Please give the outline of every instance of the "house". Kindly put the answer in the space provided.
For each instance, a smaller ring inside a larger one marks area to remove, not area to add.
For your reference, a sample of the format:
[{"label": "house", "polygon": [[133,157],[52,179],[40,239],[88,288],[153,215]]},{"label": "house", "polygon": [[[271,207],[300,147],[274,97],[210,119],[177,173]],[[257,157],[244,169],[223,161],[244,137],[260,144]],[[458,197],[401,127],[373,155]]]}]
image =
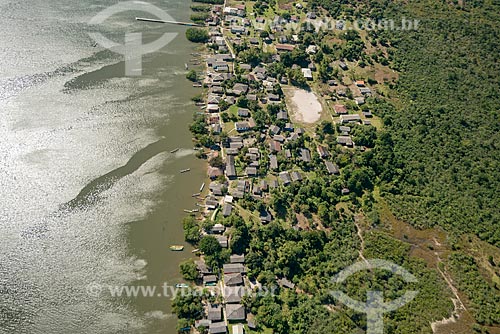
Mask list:
[{"label": "house", "polygon": [[369,111],[364,111],[363,114],[364,117],[369,118],[373,117],[372,113]]},{"label": "house", "polygon": [[217,276],[215,275],[206,275],[204,276],[203,277],[203,281],[204,285],[209,285],[213,284],[217,282]]},{"label": "house", "polygon": [[292,156],[290,149],[286,149],[284,153],[285,153],[285,157],[286,159],[290,159]]},{"label": "house", "polygon": [[213,67],[216,72],[228,72],[229,70],[229,65],[225,62],[216,62]]},{"label": "house", "polygon": [[250,64],[239,64],[239,68],[245,71],[250,71],[252,67],[251,66]]},{"label": "house", "polygon": [[245,84],[240,83],[236,83],[233,87],[233,92],[237,95],[242,95],[247,93],[249,86]]},{"label": "house", "polygon": [[288,171],[284,171],[279,173],[279,176],[285,186],[290,184],[291,182],[291,180],[290,175]]},{"label": "house", "polygon": [[211,323],[209,326],[209,334],[226,334],[227,332],[227,327],[225,322],[219,322],[215,323]]},{"label": "house", "polygon": [[359,87],[365,87],[365,82],[362,80],[357,80],[355,83],[356,86]]},{"label": "house", "polygon": [[353,146],[354,144],[350,136],[338,136],[337,139],[337,143],[346,146]]},{"label": "house", "polygon": [[354,123],[362,121],[360,115],[356,114],[350,114],[348,115],[341,115],[340,118],[340,122],[341,124],[350,123]]},{"label": "house", "polygon": [[218,196],[222,196],[223,194],[222,187],[223,186],[215,182],[211,182],[209,188],[212,192],[213,195]]},{"label": "house", "polygon": [[248,117],[249,115],[249,111],[248,109],[240,108],[239,108],[237,112],[237,115],[240,117]]},{"label": "house", "polygon": [[347,64],[345,62],[341,61],[339,63],[339,67],[343,70],[347,70],[348,68]]},{"label": "house", "polygon": [[347,114],[348,112],[346,106],[341,104],[338,104],[334,105],[334,110],[337,115]]},{"label": "house", "polygon": [[212,321],[207,319],[200,319],[195,321],[195,328],[203,327],[208,328]]},{"label": "house", "polygon": [[261,180],[260,185],[261,190],[265,192],[268,191],[268,186],[269,188],[267,181],[265,180]]},{"label": "house", "polygon": [[239,263],[231,263],[229,264],[223,264],[223,272],[226,276],[226,274],[237,273],[243,274],[246,273],[246,269],[243,264]]},{"label": "house", "polygon": [[267,97],[269,101],[280,101],[280,99],[279,95],[275,94],[268,94],[268,97]]},{"label": "house", "polygon": [[335,164],[329,161],[325,161],[325,165],[329,174],[339,174],[339,167]]},{"label": "house", "polygon": [[371,95],[372,93],[373,92],[369,89],[371,88],[364,87],[360,87],[359,90],[362,95]]},{"label": "house", "polygon": [[287,112],[283,110],[280,110],[277,114],[277,119],[280,120],[288,120]]},{"label": "house", "polygon": [[295,289],[295,284],[284,277],[280,279],[278,279],[278,285],[291,289]]},{"label": "house", "polygon": [[222,248],[227,248],[228,246],[228,240],[227,236],[219,235],[215,235],[215,236],[219,243]]},{"label": "house", "polygon": [[254,177],[257,176],[257,168],[255,167],[247,167],[245,170],[246,175],[250,177]]},{"label": "house", "polygon": [[232,208],[233,208],[231,204],[227,203],[225,203],[223,207],[222,212],[223,216],[226,217],[230,216],[231,212],[232,212]]},{"label": "house", "polygon": [[259,217],[262,223],[270,223],[272,219],[270,212],[266,211],[261,211]]},{"label": "house", "polygon": [[274,135],[273,138],[273,140],[277,141],[281,143],[284,143],[285,139],[285,137],[281,135]]},{"label": "house", "polygon": [[233,325],[232,328],[232,333],[235,334],[244,334],[244,328],[242,324],[236,324],[238,325]]},{"label": "house", "polygon": [[366,102],[365,101],[364,97],[357,97],[354,99],[356,104],[358,105],[362,105]]},{"label": "house", "polygon": [[220,124],[213,124],[211,125],[212,129],[212,133],[215,134],[220,134],[222,132],[222,128]]},{"label": "house", "polygon": [[296,45],[286,44],[276,44],[276,49],[278,52],[282,52],[285,51],[290,52],[294,50],[295,46]]},{"label": "house", "polygon": [[280,132],[280,128],[276,125],[271,125],[269,128],[269,129],[271,133],[271,134],[275,135],[279,133]]},{"label": "house", "polygon": [[243,254],[234,254],[230,256],[230,263],[244,263],[245,261],[245,255]]},{"label": "house", "polygon": [[215,234],[221,234],[225,231],[226,227],[223,225],[219,223],[215,224],[214,225],[210,230],[210,233]]},{"label": "house", "polygon": [[207,315],[208,320],[215,321],[221,321],[222,319],[222,308],[221,306],[217,306],[211,307],[213,306],[208,306]]},{"label": "house", "polygon": [[243,283],[243,278],[241,274],[242,273],[231,273],[233,274],[228,274],[224,275],[224,284],[227,286],[235,286],[242,285]]},{"label": "house", "polygon": [[249,189],[249,185],[247,181],[245,180],[238,180],[237,185],[237,190],[242,192],[244,193],[248,191]]},{"label": "house", "polygon": [[216,167],[208,167],[207,174],[209,178],[213,180],[217,178],[219,176],[223,175],[223,172],[220,168]]},{"label": "house", "polygon": [[323,159],[329,156],[330,154],[328,150],[324,146],[318,145],[317,147],[317,151],[321,158],[323,158]]},{"label": "house", "polygon": [[311,157],[310,152],[308,149],[302,148],[304,149],[300,149],[300,152],[301,160],[305,162],[309,162],[311,161]]},{"label": "house", "polygon": [[239,35],[247,34],[247,29],[245,27],[239,26],[232,26],[231,29],[231,33],[236,34],[241,34]]},{"label": "house", "polygon": [[300,181],[302,181],[302,177],[300,173],[297,171],[292,171],[291,174],[291,178],[293,182]]},{"label": "house", "polygon": [[230,155],[228,155],[226,159],[226,175],[228,178],[232,178],[236,177],[236,171],[234,163],[234,156]]},{"label": "house", "polygon": [[284,127],[284,130],[287,131],[293,132],[294,131],[294,127],[292,123],[286,123]]},{"label": "house", "polygon": [[226,317],[228,321],[239,321],[244,320],[246,319],[246,315],[244,306],[240,304],[227,304],[226,307]]},{"label": "house", "polygon": [[346,195],[350,193],[350,190],[348,188],[344,188],[341,190],[341,194],[344,195]]},{"label": "house", "polygon": [[235,122],[235,130],[239,132],[249,131],[250,127],[248,123],[249,122]]},{"label": "house", "polygon": [[[226,305],[231,304],[237,304],[241,303],[241,300],[244,295],[246,295],[246,291],[244,286],[224,286],[223,290],[225,302],[226,302]],[[227,317],[227,312],[226,315]]]},{"label": "house", "polygon": [[347,126],[339,126],[339,130],[341,133],[345,133],[348,134],[351,130],[351,128]]},{"label": "house", "polygon": [[308,80],[312,80],[313,78],[312,72],[310,68],[302,68],[301,70],[304,77]]},{"label": "house", "polygon": [[195,262],[197,269],[200,273],[200,274],[204,276],[207,275],[211,275],[212,273],[212,272],[211,268],[208,267],[204,261],[205,260],[196,260]]},{"label": "house", "polygon": [[270,168],[274,170],[277,170],[278,168],[278,163],[276,155],[271,155],[269,156],[270,160]]},{"label": "house", "polygon": [[281,146],[280,142],[273,140],[271,140],[269,144],[270,145],[270,149],[272,153],[280,152],[281,150]]}]

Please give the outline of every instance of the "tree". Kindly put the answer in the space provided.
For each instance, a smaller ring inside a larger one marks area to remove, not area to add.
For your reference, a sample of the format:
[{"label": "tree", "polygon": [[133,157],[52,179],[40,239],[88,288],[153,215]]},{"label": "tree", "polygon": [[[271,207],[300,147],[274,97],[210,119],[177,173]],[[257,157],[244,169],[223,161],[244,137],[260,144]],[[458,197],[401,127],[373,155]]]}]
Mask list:
[{"label": "tree", "polygon": [[217,239],[213,236],[204,236],[201,240],[199,244],[199,247],[200,251],[207,255],[212,256],[210,255],[215,255],[221,252],[222,249]]},{"label": "tree", "polygon": [[195,70],[194,69],[190,70],[186,75],[186,78],[189,80],[194,82],[197,81],[197,74]]},{"label": "tree", "polygon": [[200,240],[200,229],[196,220],[193,216],[186,216],[183,220],[183,225],[185,240],[190,243],[195,244]]},{"label": "tree", "polygon": [[188,280],[193,281],[199,278],[199,274],[197,268],[197,267],[193,259],[189,259],[180,263],[179,268],[180,266],[180,271],[183,276],[184,279]]},{"label": "tree", "polygon": [[186,37],[189,41],[197,43],[205,43],[209,40],[209,36],[208,32],[204,29],[198,28],[188,28],[186,31]]}]

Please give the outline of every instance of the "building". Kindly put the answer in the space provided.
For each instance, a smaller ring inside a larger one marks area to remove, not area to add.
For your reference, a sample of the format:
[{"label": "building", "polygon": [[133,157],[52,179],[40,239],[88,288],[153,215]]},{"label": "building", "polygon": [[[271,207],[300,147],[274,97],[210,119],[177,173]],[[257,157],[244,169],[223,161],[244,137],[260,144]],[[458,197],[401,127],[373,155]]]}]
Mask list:
[{"label": "building", "polygon": [[284,171],[279,173],[279,176],[285,186],[290,184],[291,182],[291,180],[290,175],[288,171]]},{"label": "building", "polygon": [[313,80],[313,77],[311,69],[307,68],[302,68],[301,70],[304,77],[305,78],[308,80]]},{"label": "building", "polygon": [[335,105],[334,106],[334,110],[337,115],[341,115],[349,113],[348,112],[346,106],[341,104],[337,104]]},{"label": "building", "polygon": [[246,314],[244,306],[240,304],[227,304],[226,307],[226,317],[228,321],[237,321],[246,320]]},{"label": "building", "polygon": [[285,51],[290,52],[294,50],[295,46],[290,44],[276,44],[276,50],[279,52],[283,52]]},{"label": "building", "polygon": [[278,163],[276,155],[270,155],[270,168],[274,170],[277,170],[278,168]]},{"label": "building", "polygon": [[219,322],[215,323],[211,323],[209,326],[209,334],[223,334],[227,333],[227,327],[225,322]]},{"label": "building", "polygon": [[329,161],[325,161],[325,165],[329,174],[339,174],[339,167],[335,164]]},{"label": "building", "polygon": [[245,255],[243,254],[234,254],[230,256],[230,263],[244,263],[245,261]]},{"label": "building", "polygon": [[225,203],[223,207],[222,212],[223,216],[226,217],[230,216],[230,215],[232,211],[232,205],[228,203]]},{"label": "building", "polygon": [[341,115],[340,118],[340,122],[341,124],[350,123],[356,123],[361,121],[361,119],[360,115],[356,114],[350,114],[348,115]]},{"label": "building", "polygon": [[291,172],[291,178],[293,182],[302,181],[302,177],[300,173],[298,171],[295,171]]},{"label": "building", "polygon": [[239,263],[231,263],[229,264],[224,264],[223,267],[223,272],[224,274],[239,273],[243,274],[246,273],[246,269],[243,264]]},{"label": "building", "polygon": [[350,136],[338,136],[337,139],[337,143],[346,146],[353,146],[354,144]]},{"label": "building", "polygon": [[311,157],[309,149],[303,148],[299,150],[301,151],[300,152],[301,160],[305,162],[309,162],[311,161]]},{"label": "building", "polygon": [[208,320],[215,321],[221,321],[222,319],[222,308],[221,306],[217,306],[211,307],[213,306],[208,306],[207,315]]},{"label": "building", "polygon": [[225,274],[224,277],[224,284],[227,286],[235,286],[242,285],[243,283],[243,278],[241,274],[242,273],[233,273],[231,274]]}]

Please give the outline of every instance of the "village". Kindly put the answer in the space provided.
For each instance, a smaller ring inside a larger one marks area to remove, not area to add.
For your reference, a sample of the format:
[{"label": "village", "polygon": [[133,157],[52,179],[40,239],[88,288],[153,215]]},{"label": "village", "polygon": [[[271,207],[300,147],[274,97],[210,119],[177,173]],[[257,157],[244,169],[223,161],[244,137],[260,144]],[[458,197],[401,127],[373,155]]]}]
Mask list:
[{"label": "village", "polygon": [[[198,155],[208,160],[209,193],[195,194],[201,200],[202,216],[196,217],[202,227],[194,227],[195,238],[215,237],[221,249],[232,252],[233,229],[223,223],[236,214],[246,220],[268,225],[276,216],[270,204],[274,192],[320,174],[340,177],[343,167],[336,159],[340,152],[350,155],[370,149],[373,145],[373,134],[380,123],[367,106],[366,99],[376,95],[376,88],[360,75],[350,69],[358,63],[344,59],[336,59],[326,71],[335,71],[336,75],[325,78],[326,73],[318,73],[321,64],[316,62],[320,48],[309,41],[304,33],[294,29],[320,18],[318,14],[306,10],[306,4],[286,4],[282,12],[287,14],[268,18],[251,11],[254,3],[240,1],[211,6],[207,21],[209,36],[204,52],[193,56],[192,64],[205,64],[204,73],[197,73],[193,86],[202,87],[203,93],[195,102],[200,109],[191,128],[198,144]],[[246,276],[245,253],[230,253],[229,260],[219,268],[212,268],[206,263],[204,254],[195,263],[199,282],[216,297],[204,302],[204,315],[193,325],[198,332],[240,334],[246,332],[260,332],[255,315],[248,312],[242,300],[247,292],[259,290],[259,282]],[[295,284],[285,277],[276,277],[276,284],[283,289],[297,290]],[[353,190],[344,183],[336,196],[348,198]],[[301,58],[289,69],[278,66],[290,57]],[[245,203],[248,197],[259,202],[251,210]],[[290,226],[295,229],[312,228],[306,223]],[[182,331],[189,331],[192,327],[184,327]]]}]

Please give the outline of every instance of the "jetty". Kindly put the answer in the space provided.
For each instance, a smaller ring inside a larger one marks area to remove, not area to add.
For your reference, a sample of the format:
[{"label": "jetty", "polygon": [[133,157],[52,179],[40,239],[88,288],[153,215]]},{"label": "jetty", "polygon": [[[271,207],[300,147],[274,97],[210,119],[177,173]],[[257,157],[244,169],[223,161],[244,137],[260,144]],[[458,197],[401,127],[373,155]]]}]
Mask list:
[{"label": "jetty", "polygon": [[158,19],[144,18],[140,17],[136,17],[136,20],[139,21],[156,23],[169,24],[179,25],[183,26],[196,27],[206,27],[203,25],[201,25],[193,23],[188,22],[172,21],[162,20]]},{"label": "jetty", "polygon": [[186,168],[188,169],[184,169],[180,170],[180,173],[185,173],[190,171],[190,168]]},{"label": "jetty", "polygon": [[203,184],[201,185],[199,191],[202,192],[205,186],[205,183],[201,183]]}]

